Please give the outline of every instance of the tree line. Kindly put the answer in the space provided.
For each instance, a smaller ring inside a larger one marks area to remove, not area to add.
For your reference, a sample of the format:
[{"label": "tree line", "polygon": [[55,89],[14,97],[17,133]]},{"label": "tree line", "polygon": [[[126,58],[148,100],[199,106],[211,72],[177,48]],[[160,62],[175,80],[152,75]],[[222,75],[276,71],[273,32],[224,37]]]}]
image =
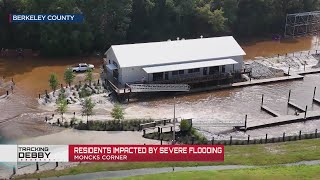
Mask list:
[{"label": "tree line", "polygon": [[[320,0],[93,0],[95,1],[84,0],[0,0],[0,48],[24,48],[40,50],[41,55],[48,56],[55,56],[86,55],[95,52],[104,52],[113,44],[131,43],[157,41],[180,38],[197,38],[201,35],[208,37],[226,35],[232,35],[242,38],[263,36],[276,33],[281,34],[283,33],[286,14],[300,12],[320,10]],[[85,18],[85,22],[78,24],[56,23],[9,23],[8,19],[9,13],[22,14],[83,14]]]}]

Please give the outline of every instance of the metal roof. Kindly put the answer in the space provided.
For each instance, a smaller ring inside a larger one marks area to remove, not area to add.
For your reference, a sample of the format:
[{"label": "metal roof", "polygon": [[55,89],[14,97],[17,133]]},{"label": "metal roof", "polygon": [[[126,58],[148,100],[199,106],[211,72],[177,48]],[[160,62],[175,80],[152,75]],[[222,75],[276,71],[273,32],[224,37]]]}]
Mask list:
[{"label": "metal roof", "polygon": [[147,72],[149,74],[151,73],[166,72],[179,70],[183,70],[196,68],[209,67],[219,66],[226,65],[235,64],[239,63],[237,62],[232,59],[220,59],[222,60],[217,60],[205,61],[188,63],[178,64],[168,65],[149,67],[143,68],[143,70]]},{"label": "metal roof", "polygon": [[121,68],[128,67],[133,67],[140,66],[144,67],[148,66],[180,63],[184,63],[192,61],[200,61],[216,59],[224,59],[229,57],[238,56],[242,56],[246,54],[243,50],[232,36],[227,36],[223,37],[203,38],[196,39],[180,40],[158,42],[144,43],[134,44],[116,45],[110,46],[114,53]]}]

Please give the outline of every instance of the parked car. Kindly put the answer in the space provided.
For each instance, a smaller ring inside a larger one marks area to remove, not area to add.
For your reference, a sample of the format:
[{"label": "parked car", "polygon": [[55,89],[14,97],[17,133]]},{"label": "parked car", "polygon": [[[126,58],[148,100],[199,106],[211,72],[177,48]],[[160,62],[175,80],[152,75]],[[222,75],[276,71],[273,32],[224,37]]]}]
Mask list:
[{"label": "parked car", "polygon": [[89,69],[94,69],[94,65],[91,64],[81,63],[77,65],[72,67],[73,72],[80,72],[87,71]]}]

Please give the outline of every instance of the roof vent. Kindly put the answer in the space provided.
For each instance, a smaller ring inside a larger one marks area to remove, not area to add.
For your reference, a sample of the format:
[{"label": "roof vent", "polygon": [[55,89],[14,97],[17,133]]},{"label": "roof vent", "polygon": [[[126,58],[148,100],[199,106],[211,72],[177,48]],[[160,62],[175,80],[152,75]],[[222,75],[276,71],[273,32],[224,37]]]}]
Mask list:
[{"label": "roof vent", "polygon": [[177,41],[181,40],[179,39],[181,38],[177,37]]}]

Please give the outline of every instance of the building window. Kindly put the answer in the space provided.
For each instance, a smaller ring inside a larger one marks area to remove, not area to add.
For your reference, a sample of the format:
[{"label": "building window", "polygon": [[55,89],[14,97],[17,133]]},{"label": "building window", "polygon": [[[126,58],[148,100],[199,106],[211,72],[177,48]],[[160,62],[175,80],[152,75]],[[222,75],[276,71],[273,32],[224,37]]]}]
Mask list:
[{"label": "building window", "polygon": [[225,65],[223,65],[222,68],[221,72],[224,73],[225,73],[226,67],[225,69]]},{"label": "building window", "polygon": [[179,75],[180,75],[184,74],[184,70],[179,70]]},{"label": "building window", "polygon": [[172,75],[174,76],[179,74],[179,71],[172,71]]},{"label": "building window", "polygon": [[188,73],[196,73],[200,72],[200,68],[196,68],[194,69],[190,69],[189,68]]}]

